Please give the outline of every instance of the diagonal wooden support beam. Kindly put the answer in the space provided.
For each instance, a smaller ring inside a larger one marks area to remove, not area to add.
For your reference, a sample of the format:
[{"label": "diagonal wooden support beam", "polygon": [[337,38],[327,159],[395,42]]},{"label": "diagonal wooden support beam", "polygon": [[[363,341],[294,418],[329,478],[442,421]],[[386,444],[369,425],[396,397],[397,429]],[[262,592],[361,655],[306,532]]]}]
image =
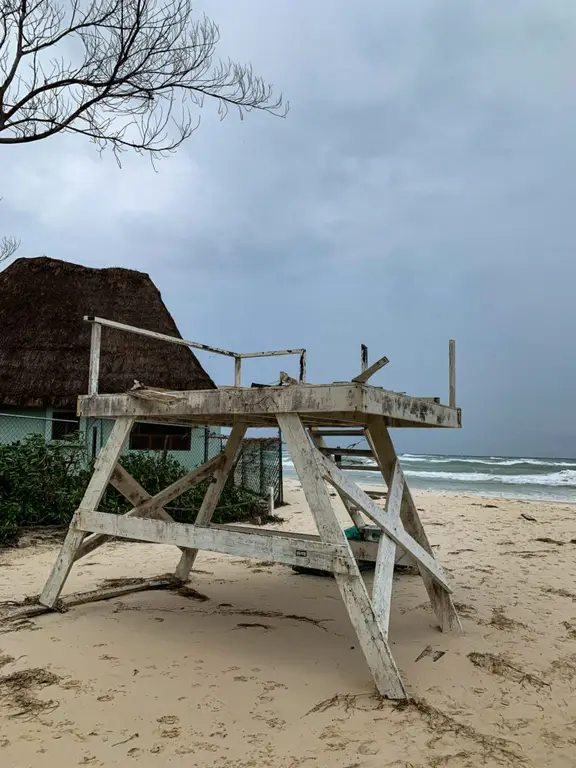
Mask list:
[{"label": "diagonal wooden support beam", "polygon": [[380,527],[389,538],[414,557],[436,582],[449,592],[452,592],[446,576],[434,556],[430,554],[405,531],[399,519],[390,518],[364,491],[347,478],[345,474],[330,461],[315,449],[316,459],[320,466],[323,477],[332,485],[346,496]]},{"label": "diagonal wooden support beam", "polygon": [[377,372],[384,366],[389,363],[389,359],[385,356],[381,357],[381,358],[365,369],[358,375],[351,380],[352,382],[359,383],[365,383]]},{"label": "diagonal wooden support beam", "polygon": [[[396,544],[386,535],[381,535],[379,543],[373,584],[372,601],[377,619],[384,634],[388,635],[389,622],[395,560],[396,554]],[[404,486],[404,478],[399,462],[397,462],[392,481],[387,497],[385,513],[389,519],[399,521],[402,497]]]},{"label": "diagonal wooden support beam", "polygon": [[[160,508],[176,499],[188,490],[193,486],[213,475],[218,468],[224,463],[224,454],[221,453],[183,476],[166,488],[126,513],[130,516],[149,517],[151,512],[155,512]],[[81,509],[88,509],[83,504]]]},{"label": "diagonal wooden support beam", "polygon": [[[389,487],[393,482],[393,476],[398,466],[398,458],[387,427],[383,417],[370,417],[366,436],[380,467],[385,480]],[[462,631],[461,624],[450,594],[435,582],[419,562],[418,567],[429,597],[431,605],[435,613],[442,631]],[[433,552],[420,518],[408,485],[404,482],[400,515],[401,521],[405,529],[424,550],[433,556]]]},{"label": "diagonal wooden support beam", "polygon": [[[134,505],[133,509],[124,514],[129,517],[156,517],[165,521],[173,521],[173,519],[165,509],[161,506],[155,509],[150,509],[143,512],[139,508],[142,504],[152,498],[150,494],[132,477],[123,466],[117,463],[109,483],[114,487],[129,501]],[[106,534],[93,533],[85,538],[76,555],[75,560],[82,558],[110,539]]]},{"label": "diagonal wooden support beam", "polygon": [[[94,509],[98,507],[135,420],[133,417],[121,417],[116,420],[109,438],[96,459],[94,471],[83,496],[80,507]],[[86,533],[76,530],[71,526],[56,561],[39,598],[40,603],[49,608],[54,608],[75,560],[76,554],[84,539]]]},{"label": "diagonal wooden support beam", "polygon": [[326,543],[339,544],[347,554],[349,574],[333,573],[366,660],[370,668],[379,692],[384,696],[394,699],[407,699],[407,694],[386,638],[378,623],[365,585],[347,539],[338,521],[315,457],[321,455],[311,442],[298,414],[277,414],[278,421],[305,494],[308,505],[315,520],[321,539]]},{"label": "diagonal wooden support beam", "polygon": [[[356,506],[349,501],[349,499],[342,494],[339,494],[340,498],[352,521],[358,530],[361,531],[365,528],[365,522],[360,512]],[[328,447],[324,438],[323,434],[318,431],[317,428],[311,428],[309,431],[310,436],[315,447],[320,450],[328,450]]]},{"label": "diagonal wooden support beam", "polygon": [[[199,526],[208,526],[214,513],[227,480],[235,464],[241,449],[243,439],[247,429],[247,425],[239,423],[234,426],[226,443],[225,450],[218,456],[219,464],[214,474],[214,480],[207,490],[195,522]],[[174,575],[183,582],[187,581],[197,555],[198,549],[190,549],[182,553]]]}]

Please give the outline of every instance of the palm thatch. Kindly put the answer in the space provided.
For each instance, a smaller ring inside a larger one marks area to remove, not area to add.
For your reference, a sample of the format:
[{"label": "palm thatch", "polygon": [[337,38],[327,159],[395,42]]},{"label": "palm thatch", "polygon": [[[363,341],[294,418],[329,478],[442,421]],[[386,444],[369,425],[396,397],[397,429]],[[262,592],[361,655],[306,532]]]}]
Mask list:
[{"label": "palm thatch", "polygon": [[[7,406],[75,408],[77,395],[87,393],[91,325],[83,320],[84,315],[98,316],[181,338],[177,328],[158,291],[148,275],[137,271],[119,268],[96,269],[44,257],[17,260],[0,273],[0,404]],[[122,392],[130,388],[136,379],[148,385],[173,389],[212,389],[216,386],[188,348],[108,328],[102,328],[100,392]]]}]

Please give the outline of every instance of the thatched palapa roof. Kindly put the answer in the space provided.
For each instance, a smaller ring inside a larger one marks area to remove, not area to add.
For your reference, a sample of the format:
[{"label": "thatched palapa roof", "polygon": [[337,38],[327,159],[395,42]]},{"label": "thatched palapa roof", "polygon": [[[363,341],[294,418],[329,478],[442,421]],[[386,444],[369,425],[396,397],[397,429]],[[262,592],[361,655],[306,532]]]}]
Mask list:
[{"label": "thatched palapa roof", "polygon": [[[6,406],[75,408],[77,395],[87,393],[91,326],[83,320],[84,315],[101,317],[182,338],[155,285],[147,274],[123,268],[94,269],[42,256],[42,258],[19,259],[0,272],[0,404]],[[136,379],[147,385],[182,390],[215,388],[214,383],[188,348],[104,327],[102,331],[102,345],[99,392],[124,392],[131,387]]]}]

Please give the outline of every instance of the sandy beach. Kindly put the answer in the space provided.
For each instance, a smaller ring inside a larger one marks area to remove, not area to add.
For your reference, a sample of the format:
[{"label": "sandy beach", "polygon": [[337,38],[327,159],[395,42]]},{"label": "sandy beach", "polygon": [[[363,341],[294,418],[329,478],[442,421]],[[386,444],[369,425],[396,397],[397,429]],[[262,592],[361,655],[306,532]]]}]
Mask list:
[{"label": "sandy beach", "polygon": [[[174,592],[145,592],[0,627],[0,741],[3,767],[120,766],[200,766],[204,768],[295,767],[382,768],[475,768],[479,766],[522,766],[572,768],[576,763],[576,507],[565,503],[527,502],[421,492],[414,495],[438,557],[450,574],[465,633],[461,636],[442,635],[436,628],[420,576],[401,572],[395,577],[390,638],[413,701],[408,705],[379,700],[333,579],[299,575],[285,566],[201,553],[190,585],[201,595],[195,597]],[[178,559],[175,548],[114,542],[79,562],[67,584],[67,592],[92,589],[112,579],[150,577],[172,571]],[[36,541],[17,549],[0,551],[0,601],[19,601],[40,591],[57,551],[57,542]],[[314,525],[297,481],[288,481],[281,529],[313,533]]]}]

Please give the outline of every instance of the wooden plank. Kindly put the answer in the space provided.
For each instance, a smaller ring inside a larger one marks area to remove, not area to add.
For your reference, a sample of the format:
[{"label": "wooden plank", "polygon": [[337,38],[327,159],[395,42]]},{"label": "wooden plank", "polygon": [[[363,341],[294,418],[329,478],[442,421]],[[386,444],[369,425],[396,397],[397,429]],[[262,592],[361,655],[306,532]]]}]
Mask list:
[{"label": "wooden plank", "polygon": [[339,463],[337,466],[343,470],[348,471],[357,471],[380,472],[379,467],[370,465],[351,464],[347,464]]},{"label": "wooden plank", "polygon": [[[212,524],[210,528],[229,530],[239,533],[253,533],[256,531],[261,536],[281,536],[285,538],[290,538],[297,539],[301,541],[321,541],[320,537],[316,534],[304,534],[300,533],[276,530],[229,524],[223,525],[216,525]],[[360,559],[371,561],[376,561],[380,532],[380,527],[374,526],[373,531],[364,529],[368,539],[360,541],[349,540],[349,544],[356,560]],[[395,559],[400,560],[404,554],[399,550],[399,556]]]},{"label": "wooden plank", "polygon": [[[384,634],[388,635],[389,622],[392,593],[394,568],[396,559],[396,544],[383,533],[380,538],[373,585],[372,601],[377,619]],[[396,462],[392,480],[386,500],[386,513],[390,519],[399,520],[404,484],[404,478],[400,464],[397,460]]]},{"label": "wooden plank", "polygon": [[386,512],[391,518],[400,519],[400,514],[403,495],[405,487],[405,480],[400,461],[396,459],[386,502]]},{"label": "wooden plank", "polygon": [[[417,563],[432,606],[442,631],[461,631],[461,625],[450,594],[435,582],[424,568]],[[367,432],[367,437],[374,451],[377,460],[382,468],[383,475],[387,483],[391,483],[397,457],[395,449],[383,419],[371,418]],[[433,552],[427,537],[409,488],[405,485],[402,501],[400,516],[404,528],[421,547],[433,557]]]},{"label": "wooden plank", "polygon": [[[84,593],[75,593],[64,598],[60,601],[62,610],[94,602],[104,601],[144,591],[168,589],[174,589],[177,583],[174,579],[160,578],[152,578],[115,587],[97,589]],[[24,618],[42,615],[50,612],[49,608],[38,603],[33,603],[15,609],[0,618],[0,623],[3,624]]]},{"label": "wooden plank", "polygon": [[376,619],[369,596],[348,542],[335,515],[326,486],[322,478],[315,457],[321,455],[310,442],[298,414],[278,414],[278,421],[305,494],[307,502],[315,520],[320,535],[325,542],[342,546],[346,550],[351,575],[335,574],[336,581],[361,647],[380,693],[392,699],[406,699],[407,695],[397,667],[386,639]]},{"label": "wooden plank", "polygon": [[[245,424],[239,424],[234,426],[226,444],[224,451],[220,454],[221,462],[214,475],[214,479],[207,490],[196,519],[196,524],[202,526],[209,524],[219,501],[222,492],[229,475],[239,455],[246,430]],[[197,555],[197,549],[193,549],[182,554],[175,572],[176,577],[184,582],[187,580]]]},{"label": "wooden plank", "polygon": [[[157,517],[166,521],[174,521],[171,516],[162,506],[146,510],[139,509],[144,502],[150,500],[152,496],[118,463],[109,482],[126,498],[133,504],[134,508],[125,513],[127,516],[146,517]],[[106,535],[95,533],[86,537],[76,553],[75,561],[82,558],[110,539]]]},{"label": "wooden plank", "polygon": [[299,380],[303,385],[306,381],[306,350],[304,349],[300,355],[299,368]]},{"label": "wooden plank", "polygon": [[139,399],[128,394],[80,396],[79,401],[80,414],[87,417],[106,418],[125,415],[161,420],[166,417],[176,418],[180,416],[188,418],[198,417],[204,421],[208,415],[213,423],[224,423],[241,419],[250,422],[250,416],[273,416],[277,413],[298,413],[303,417],[317,416],[319,424],[325,418],[328,424],[366,425],[369,414],[382,416],[407,425],[424,425],[459,428],[458,411],[447,406],[369,386],[352,383],[347,384],[317,385],[301,384],[288,387],[271,387],[264,389],[231,388],[206,391],[183,391],[177,402],[158,403]]},{"label": "wooden plank", "polygon": [[236,353],[231,351],[195,342],[185,340],[179,337],[175,337],[125,324],[103,318],[90,316],[85,316],[83,320],[119,330],[153,338],[158,340],[185,346],[226,356],[236,357]]},{"label": "wooden plank", "polygon": [[120,538],[179,546],[194,551],[200,550],[281,563],[288,565],[297,565],[342,573],[349,573],[345,558],[346,548],[333,544],[327,544],[318,540],[301,539],[279,535],[263,535],[255,528],[251,533],[230,530],[225,527],[209,527],[171,522],[154,519],[133,518],[98,512],[81,511],[76,513],[73,525],[76,530],[92,531]]},{"label": "wooden plank", "polygon": [[98,393],[99,374],[100,366],[101,342],[101,325],[97,323],[93,323],[91,329],[90,359],[89,368],[89,375],[88,394],[92,395]]},{"label": "wooden plank", "polygon": [[383,532],[380,538],[376,561],[372,593],[372,603],[376,619],[384,636],[388,637],[394,570],[396,559],[396,544]]},{"label": "wooden plank", "polygon": [[420,426],[430,426],[448,428],[460,428],[460,422],[457,410],[450,407],[407,395],[378,389],[374,387],[365,387],[363,396],[365,413],[369,415],[384,416],[387,420],[395,420],[397,426],[405,426],[409,423]]},{"label": "wooden plank", "polygon": [[361,344],[361,371],[363,372],[367,370],[368,366],[368,348],[366,344]]},{"label": "wooden plank", "polygon": [[[216,473],[219,467],[223,465],[224,461],[224,453],[221,453],[211,459],[207,462],[192,470],[177,480],[169,486],[140,504],[131,510],[127,514],[140,517],[147,516],[173,501],[195,485]],[[92,510],[97,507],[82,504],[82,509]]]},{"label": "wooden plank", "polygon": [[242,387],[241,381],[241,377],[242,361],[241,357],[235,357],[234,362],[234,387]]},{"label": "wooden plank", "polygon": [[268,351],[245,353],[239,353],[238,357],[245,359],[265,357],[285,356],[292,355],[301,355],[305,350],[301,348],[296,348],[294,349],[276,350]]},{"label": "wooden plank", "polygon": [[343,436],[349,437],[362,436],[364,435],[364,429],[348,429],[344,428],[336,429],[327,429],[320,427],[317,432],[324,437]]},{"label": "wooden plank", "polygon": [[[97,508],[107,487],[116,464],[133,425],[134,419],[130,417],[117,418],[109,438],[96,460],[93,473],[81,502],[81,507]],[[40,597],[39,602],[51,609],[55,607],[61,591],[73,565],[77,551],[83,540],[84,534],[70,527],[57,559],[48,578]]]},{"label": "wooden plank", "polygon": [[389,363],[389,360],[385,355],[378,360],[367,368],[363,370],[358,376],[354,377],[351,381],[354,382],[364,384],[377,372],[384,366]]},{"label": "wooden plank", "polygon": [[324,455],[337,455],[354,456],[372,458],[374,453],[369,449],[361,449],[345,447],[323,446],[318,448]]},{"label": "wooden plank", "polygon": [[371,519],[380,526],[385,533],[397,544],[414,557],[430,575],[435,580],[447,591],[451,591],[447,578],[442,569],[432,556],[405,531],[400,521],[391,518],[377,505],[332,462],[317,451],[316,453],[324,478],[343,493]]},{"label": "wooden plank", "polygon": [[449,406],[456,409],[456,345],[455,340],[450,340],[449,343]]}]

